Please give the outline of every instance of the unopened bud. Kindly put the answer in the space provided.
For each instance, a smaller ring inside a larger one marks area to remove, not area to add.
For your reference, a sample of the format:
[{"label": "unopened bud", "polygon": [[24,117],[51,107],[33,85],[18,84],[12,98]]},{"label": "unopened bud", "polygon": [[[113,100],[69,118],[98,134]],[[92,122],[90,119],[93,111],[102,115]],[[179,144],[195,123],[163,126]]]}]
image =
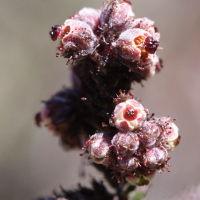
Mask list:
[{"label": "unopened bud", "polygon": [[130,24],[130,28],[139,28],[144,30],[148,32],[157,40],[161,39],[160,38],[160,33],[159,33],[157,28],[154,25],[154,21],[151,20],[145,17],[141,17],[143,18],[137,18]]},{"label": "unopened bud", "polygon": [[105,164],[108,159],[110,150],[111,141],[110,137],[105,134],[107,133],[96,133],[92,136],[91,136],[90,140],[89,140],[86,142],[88,146],[88,150],[91,155],[92,155],[94,162],[98,163],[99,164]]},{"label": "unopened bud", "polygon": [[82,9],[79,12],[73,16],[73,19],[78,19],[78,20],[86,22],[92,29],[93,30],[94,30],[98,27],[100,19],[99,21],[99,18],[101,13],[101,9],[95,9],[86,7]]},{"label": "unopened bud", "polygon": [[115,148],[118,153],[123,155],[128,154],[132,154],[136,152],[138,148],[140,143],[139,140],[138,136],[132,132],[127,132],[123,133],[119,133],[114,136],[111,142],[112,144]]},{"label": "unopened bud", "polygon": [[142,131],[139,134],[140,142],[141,142],[143,146],[148,147],[149,147],[153,146],[156,142],[158,138],[160,135],[160,127],[153,121],[145,121],[143,124],[143,125],[140,130]]},{"label": "unopened bud", "polygon": [[118,1],[113,8],[108,24],[112,30],[113,29],[115,31],[120,31],[125,30],[130,22],[133,21],[134,17],[134,13],[132,11],[132,6],[130,2],[124,1]]},{"label": "unopened bud", "polygon": [[166,163],[169,159],[168,153],[167,152],[164,148],[155,147],[151,149],[150,149],[145,153],[143,154],[144,164],[145,166],[150,168],[154,168],[158,167],[163,164],[167,164]]},{"label": "unopened bud", "polygon": [[157,119],[159,125],[161,125],[164,131],[163,134],[163,146],[165,146],[165,147],[168,151],[172,151],[176,145],[177,146],[179,143],[180,137],[178,133],[178,128],[172,120],[171,118],[167,117],[164,117]]},{"label": "unopened bud", "polygon": [[146,74],[145,77],[149,77],[147,78],[154,76],[155,74],[156,73],[160,71],[162,67],[162,65],[161,61],[156,54],[157,53],[155,53],[152,58],[150,63],[144,67],[144,74]]},{"label": "unopened bud", "polygon": [[118,168],[122,169],[119,171],[128,170],[126,171],[131,171],[135,170],[138,166],[139,161],[138,160],[137,158],[129,156],[125,157],[124,156],[122,160],[121,158],[118,162],[118,166],[119,164]]}]

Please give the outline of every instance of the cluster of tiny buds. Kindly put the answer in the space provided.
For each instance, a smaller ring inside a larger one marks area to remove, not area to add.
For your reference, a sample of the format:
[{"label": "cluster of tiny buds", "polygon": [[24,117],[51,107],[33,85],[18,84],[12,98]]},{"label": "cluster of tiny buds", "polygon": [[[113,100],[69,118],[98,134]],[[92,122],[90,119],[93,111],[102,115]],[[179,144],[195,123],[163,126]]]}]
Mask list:
[{"label": "cluster of tiny buds", "polygon": [[80,60],[89,57],[98,64],[105,66],[108,62],[112,63],[115,60],[122,65],[126,66],[131,70],[135,70],[136,66],[146,71],[146,78],[150,77],[160,70],[162,63],[155,53],[159,45],[160,34],[158,33],[158,29],[154,26],[154,22],[144,17],[137,19],[132,11],[132,6],[130,2],[123,0],[111,0],[102,8],[97,9],[89,8],[84,8],[69,19],[65,20],[64,25],[58,25],[52,26],[50,33],[51,38],[54,42],[58,38],[60,38],[60,45],[58,49],[61,53],[57,53],[57,57],[63,56],[71,60]]},{"label": "cluster of tiny buds", "polygon": [[179,143],[180,139],[178,132],[178,127],[174,124],[174,120],[169,117],[156,118],[152,116],[148,118],[148,113],[145,109],[142,104],[135,100],[131,94],[126,94],[121,92],[117,99],[113,100],[117,103],[110,121],[110,125],[115,127],[114,131],[98,132],[91,136],[83,148],[89,153],[95,163],[102,164],[108,168],[112,169],[115,177],[118,179],[125,179],[131,183],[140,184],[148,184],[150,177],[152,177],[156,170],[160,170],[161,174],[164,169],[168,170],[167,166],[169,166],[168,161],[170,159],[168,152],[172,151]]}]

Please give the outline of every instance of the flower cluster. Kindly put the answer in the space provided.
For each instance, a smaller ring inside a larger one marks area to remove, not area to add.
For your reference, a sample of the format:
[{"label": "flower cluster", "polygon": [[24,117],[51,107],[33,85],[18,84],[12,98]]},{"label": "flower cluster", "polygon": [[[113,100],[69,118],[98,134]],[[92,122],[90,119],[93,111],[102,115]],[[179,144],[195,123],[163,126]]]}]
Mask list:
[{"label": "flower cluster", "polygon": [[148,182],[157,169],[162,172],[165,167],[167,169],[169,157],[168,152],[172,151],[178,144],[180,139],[177,126],[173,122],[174,120],[169,117],[156,118],[154,117],[148,118],[148,111],[137,101],[130,94],[128,95],[121,93],[119,97],[115,101],[117,104],[110,120],[110,125],[115,127],[117,129],[112,131],[98,132],[91,136],[87,142],[85,147],[95,163],[102,164],[108,168],[112,169],[115,177],[120,180],[125,179],[131,183],[140,184],[148,184]]},{"label": "flower cluster", "polygon": [[56,56],[61,56],[78,61],[89,57],[93,61],[97,63],[99,67],[104,66],[111,65],[127,67],[131,71],[135,71],[132,81],[135,80],[140,81],[141,79],[145,79],[153,75],[161,69],[162,63],[155,53],[159,45],[160,34],[158,33],[158,29],[154,26],[154,22],[146,18],[135,18],[132,10],[132,6],[130,2],[121,0],[119,1],[115,0],[111,0],[101,9],[84,8],[69,19],[65,20],[64,25],[55,25],[50,32],[50,35],[53,41],[60,37],[60,45],[57,49],[61,52]]},{"label": "flower cluster", "polygon": [[[53,41],[60,40],[59,43],[57,57],[63,57],[68,59],[67,64],[71,62],[71,70],[72,88],[68,89],[65,88],[55,94],[48,101],[43,101],[44,105],[40,112],[35,117],[37,125],[45,124],[49,130],[59,136],[63,145],[71,149],[75,147],[81,148],[85,144],[84,148],[93,160],[93,165],[97,168],[103,167],[103,172],[108,180],[108,172],[113,172],[115,178],[120,181],[124,180],[122,185],[115,184],[117,180],[108,182],[113,185],[117,192],[122,191],[123,184],[127,181],[135,184],[142,185],[147,184],[158,169],[161,173],[164,169],[167,169],[169,157],[168,153],[174,149],[179,143],[180,138],[177,127],[174,123],[174,119],[167,117],[157,118],[149,115],[148,111],[141,103],[134,99],[133,95],[130,92],[132,82],[140,82],[152,76],[161,70],[162,66],[162,60],[157,56],[156,52],[159,46],[160,34],[155,26],[153,21],[145,17],[136,18],[133,12],[131,3],[125,0],[110,0],[100,9],[84,8],[65,21],[63,25],[53,25],[49,35]],[[117,98],[112,99],[119,91],[120,93]]]}]

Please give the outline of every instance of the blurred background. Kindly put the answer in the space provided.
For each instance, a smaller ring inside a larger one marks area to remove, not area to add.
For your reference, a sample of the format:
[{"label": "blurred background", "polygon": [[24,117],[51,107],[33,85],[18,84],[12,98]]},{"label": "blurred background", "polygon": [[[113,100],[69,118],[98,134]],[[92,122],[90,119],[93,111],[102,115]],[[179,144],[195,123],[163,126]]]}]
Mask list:
[{"label": "blurred background", "polygon": [[[80,10],[83,6],[96,8],[104,5],[102,0],[72,0],[44,0],[40,1],[12,0],[0,0],[0,83],[0,182],[0,200],[22,200],[33,199],[38,196],[51,194],[53,189],[58,189],[60,184],[69,189],[75,188],[79,180],[87,186],[89,179],[79,179],[77,174],[80,158],[79,151],[65,152],[58,146],[58,138],[54,137],[45,128],[39,129],[34,124],[34,114],[42,107],[41,100],[47,99],[64,85],[70,86],[69,71],[69,66],[66,66],[66,60],[62,58],[56,58],[55,53],[58,42],[52,42],[48,34],[52,25],[61,24],[76,11]],[[178,118],[176,122],[180,129],[180,133],[182,137],[180,145],[171,154],[170,166],[171,173],[157,174],[151,183],[147,198],[149,200],[166,200],[179,193],[186,187],[200,182],[200,158],[199,154],[200,148],[200,124],[199,120],[200,114],[200,54],[200,23],[199,0],[190,1],[186,0],[131,0],[136,17],[145,16],[155,21],[161,35],[160,46],[164,48],[157,53],[164,59],[164,67],[161,73],[143,83],[144,87],[137,84],[133,85],[135,96],[142,99],[142,103],[159,117],[167,115]]]}]

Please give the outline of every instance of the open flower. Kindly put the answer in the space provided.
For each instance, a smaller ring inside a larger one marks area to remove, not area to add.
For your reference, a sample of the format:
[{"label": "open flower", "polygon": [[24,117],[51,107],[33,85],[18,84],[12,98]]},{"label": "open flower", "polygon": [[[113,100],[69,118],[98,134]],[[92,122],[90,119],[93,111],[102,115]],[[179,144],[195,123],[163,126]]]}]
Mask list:
[{"label": "open flower", "polygon": [[78,57],[81,56],[86,56],[90,51],[90,54],[93,50],[95,46],[97,39],[92,30],[92,29],[86,22],[78,20],[69,19],[65,21],[65,22],[60,35],[61,37],[61,45],[65,54],[69,53],[69,57],[71,55],[70,53],[74,52]]},{"label": "open flower", "polygon": [[113,114],[114,124],[120,131],[132,131],[135,129],[136,129],[142,125],[147,116],[146,112],[142,104],[141,104],[137,101],[133,99],[129,99],[124,102],[120,103],[116,106]]},{"label": "open flower", "polygon": [[148,32],[142,29],[136,28],[132,28],[134,29],[128,29],[120,34],[118,39],[112,43],[112,47],[115,54],[121,58],[121,62],[129,67],[136,61],[143,64],[150,64],[153,58],[153,55],[157,49],[157,48],[159,44],[157,40]]},{"label": "open flower", "polygon": [[[95,34],[93,32],[92,28],[87,22],[87,20],[83,21],[76,19],[67,19],[62,27],[61,25],[52,26],[52,31],[50,31],[50,35],[52,40],[56,40],[58,36],[59,37],[61,38],[60,45],[58,48],[62,53],[61,55],[67,58],[79,59],[82,58],[86,57],[88,54],[93,52],[95,47],[97,44],[97,38]],[[96,23],[94,21],[92,24]]]}]

